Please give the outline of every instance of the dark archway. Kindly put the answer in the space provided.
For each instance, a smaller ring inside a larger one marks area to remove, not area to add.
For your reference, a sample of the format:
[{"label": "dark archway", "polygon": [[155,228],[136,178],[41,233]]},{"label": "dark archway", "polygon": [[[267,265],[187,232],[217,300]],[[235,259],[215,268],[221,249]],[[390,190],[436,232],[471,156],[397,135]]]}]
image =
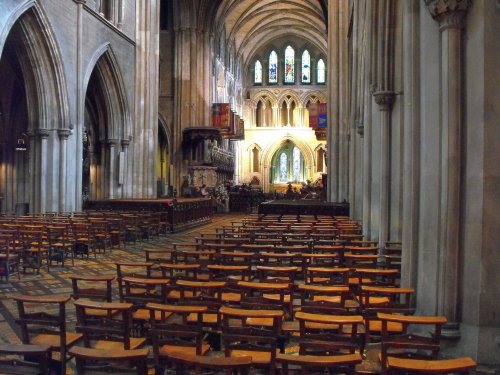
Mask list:
[{"label": "dark archway", "polygon": [[129,141],[130,116],[124,91],[122,78],[117,66],[115,58],[107,44],[95,53],[95,64],[86,77],[87,86],[85,98],[85,106],[83,134],[82,194],[83,201],[90,200],[116,198],[122,197],[124,193],[122,187],[125,177],[125,154]]}]

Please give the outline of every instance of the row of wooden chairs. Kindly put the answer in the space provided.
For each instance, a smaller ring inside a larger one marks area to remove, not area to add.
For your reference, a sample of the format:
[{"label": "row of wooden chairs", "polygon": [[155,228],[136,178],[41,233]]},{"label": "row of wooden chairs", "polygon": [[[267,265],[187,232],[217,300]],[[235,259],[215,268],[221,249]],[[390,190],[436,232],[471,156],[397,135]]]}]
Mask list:
[{"label": "row of wooden chairs", "polygon": [[[132,337],[132,304],[121,302],[97,302],[80,299],[75,302],[77,317],[76,332],[66,332],[65,306],[70,297],[15,296],[19,312],[19,319],[24,347],[0,348],[0,352],[25,355],[38,363],[42,372],[47,366],[47,355],[51,354],[51,360],[60,362],[60,372],[65,375],[67,360],[75,356],[78,372],[88,369],[126,366],[135,368],[138,374],[146,374],[148,353],[146,337]],[[218,363],[221,368],[236,369],[246,365],[265,368],[273,375],[280,363],[285,374],[289,366],[298,365],[306,370],[318,368],[350,374],[354,374],[355,365],[362,362],[359,338],[364,323],[363,316],[336,315],[299,311],[294,314],[299,324],[298,334],[292,338],[298,345],[298,355],[285,354],[280,340],[283,336],[283,323],[284,315],[283,310],[255,309],[227,306],[221,306],[218,312],[222,317],[222,340],[225,356],[229,358]],[[379,313],[377,317],[382,323],[382,375],[394,370],[417,371],[421,373],[446,373],[471,370],[476,365],[468,358],[443,361],[436,360],[441,329],[446,320],[442,317],[424,317]],[[203,305],[176,305],[147,303],[145,308],[149,313],[147,335],[151,343],[154,365],[158,372],[175,364],[201,367],[210,364],[208,359],[201,359],[214,347],[207,341],[203,329],[203,315],[208,312],[208,307]],[[409,333],[409,326],[414,324],[434,327],[430,336],[421,336]],[[430,360],[401,358],[401,351],[413,358],[415,349],[428,352]],[[402,334],[392,335],[388,327],[391,322],[404,326]],[[40,327],[49,329],[40,334]]]}]

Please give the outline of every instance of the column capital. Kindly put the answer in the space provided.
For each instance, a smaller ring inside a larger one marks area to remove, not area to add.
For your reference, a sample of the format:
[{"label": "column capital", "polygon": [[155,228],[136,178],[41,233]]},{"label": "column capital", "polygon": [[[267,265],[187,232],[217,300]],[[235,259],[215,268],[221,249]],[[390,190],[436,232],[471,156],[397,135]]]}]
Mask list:
[{"label": "column capital", "polygon": [[373,93],[373,95],[376,103],[378,104],[381,111],[391,111],[395,98],[395,93],[391,91],[377,91]]},{"label": "column capital", "polygon": [[122,139],[121,141],[121,145],[124,149],[128,147],[130,144],[130,139]]},{"label": "column capital", "polygon": [[425,3],[432,17],[439,22],[440,28],[441,30],[449,28],[461,28],[464,26],[463,21],[471,4],[471,0],[425,0]]},{"label": "column capital", "polygon": [[71,130],[69,129],[58,129],[57,131],[60,139],[62,140],[66,140],[71,134]]},{"label": "column capital", "polygon": [[49,129],[41,128],[37,129],[36,128],[36,133],[40,138],[45,139],[49,137],[50,133]]},{"label": "column capital", "polygon": [[106,142],[108,145],[113,146],[118,146],[116,145],[120,144],[120,140],[118,139],[107,139]]}]

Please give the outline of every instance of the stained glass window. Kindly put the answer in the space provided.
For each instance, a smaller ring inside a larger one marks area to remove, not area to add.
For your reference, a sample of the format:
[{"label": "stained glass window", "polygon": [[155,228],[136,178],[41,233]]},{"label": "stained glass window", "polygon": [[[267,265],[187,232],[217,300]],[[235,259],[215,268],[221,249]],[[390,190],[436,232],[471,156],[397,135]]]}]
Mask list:
[{"label": "stained glass window", "polygon": [[309,83],[311,82],[310,71],[310,56],[309,51],[305,50],[302,55],[302,83]]},{"label": "stained glass window", "polygon": [[301,171],[301,154],[300,150],[296,147],[294,147],[293,150],[293,180],[296,181],[300,181],[301,179],[300,173]]},{"label": "stained glass window", "polygon": [[317,83],[325,83],[325,64],[323,60],[321,59],[320,59],[317,64]]},{"label": "stained glass window", "polygon": [[262,65],[258,59],[255,63],[254,82],[255,83],[262,83]]},{"label": "stained glass window", "polygon": [[286,182],[287,180],[287,173],[288,169],[287,162],[287,156],[285,152],[283,152],[280,156],[280,166],[279,170],[280,172],[279,174],[280,178],[280,182]]},{"label": "stained glass window", "polygon": [[270,53],[269,62],[269,83],[277,83],[277,54],[274,50]]},{"label": "stained glass window", "polygon": [[285,51],[285,80],[284,78],[285,83],[294,83],[294,51],[292,47],[288,46]]}]

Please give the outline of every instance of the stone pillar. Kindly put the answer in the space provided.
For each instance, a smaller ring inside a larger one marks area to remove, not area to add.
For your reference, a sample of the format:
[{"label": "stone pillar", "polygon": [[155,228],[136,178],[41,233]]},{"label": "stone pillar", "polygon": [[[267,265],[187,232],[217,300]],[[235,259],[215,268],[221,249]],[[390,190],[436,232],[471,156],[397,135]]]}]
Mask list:
[{"label": "stone pillar", "polygon": [[363,112],[363,174],[362,178],[363,184],[363,189],[362,193],[363,201],[363,212],[362,216],[363,230],[363,235],[369,238],[371,223],[371,200],[372,154],[372,103],[373,99],[371,89],[373,82],[372,78],[373,58],[373,21],[373,1],[367,1],[366,5],[365,28],[365,41],[366,56],[364,64],[364,82],[363,89],[364,93]]},{"label": "stone pillar", "polygon": [[389,219],[390,197],[390,138],[391,112],[395,96],[394,92],[386,91],[379,91],[374,93],[375,102],[379,105],[380,113],[381,146],[380,181],[380,201],[379,224],[379,234],[378,238],[379,242],[379,246],[384,246],[385,242],[389,240]]},{"label": "stone pillar", "polygon": [[402,235],[402,263],[401,268],[402,286],[417,288],[418,262],[418,229],[420,169],[420,72],[419,67],[420,55],[419,51],[420,33],[419,27],[420,9],[420,2],[409,1],[403,3],[403,72],[404,114],[403,175],[403,180]]},{"label": "stone pillar", "polygon": [[123,0],[118,0],[118,3],[117,8],[118,6],[117,13],[117,23],[116,25],[118,29],[122,29],[123,26],[124,10]]},{"label": "stone pillar", "polygon": [[37,129],[37,134],[40,140],[40,145],[38,157],[39,159],[38,171],[39,175],[39,198],[39,203],[37,211],[40,213],[44,213],[46,211],[47,191],[47,169],[48,167],[47,162],[48,150],[47,148],[48,138],[51,132],[47,129]]},{"label": "stone pillar", "polygon": [[107,179],[108,191],[108,199],[116,198],[117,174],[117,147],[121,142],[117,139],[109,139],[107,142],[107,151],[108,161],[106,171],[107,169],[107,173],[108,181]]},{"label": "stone pillar", "polygon": [[[136,73],[135,84],[136,90],[135,113],[135,125],[133,142],[133,156],[129,154],[129,160],[133,165],[133,189],[132,196],[138,198],[156,197],[156,155],[158,144],[158,105],[159,49],[159,0],[136,0],[136,7]],[[124,138],[128,138],[131,134],[125,134]]]},{"label": "stone pillar", "polygon": [[128,158],[128,150],[130,143],[130,139],[122,139],[121,142],[121,146],[122,150],[124,153],[124,163],[125,161],[124,170],[124,183],[122,187],[122,197],[124,198],[128,198],[130,197],[131,187],[129,177],[129,167],[127,162]]},{"label": "stone pillar", "polygon": [[67,198],[66,195],[66,185],[67,151],[67,140],[70,134],[71,134],[71,130],[67,129],[58,129],[59,143],[60,146],[59,155],[59,212],[66,212],[65,203]]},{"label": "stone pillar", "polygon": [[463,22],[471,3],[471,0],[425,0],[427,7],[432,17],[439,23],[441,42],[441,101],[440,105],[441,117],[441,190],[440,195],[441,209],[439,241],[440,255],[438,291],[438,314],[443,314],[447,317],[449,322],[443,334],[454,337],[459,336],[458,315],[459,287],[460,229],[461,205],[460,199],[461,171],[462,93],[462,48],[461,43]]},{"label": "stone pillar", "polygon": [[349,26],[349,2],[346,0],[329,0],[328,5],[328,62],[327,66],[328,114],[329,123],[333,125],[327,128],[328,150],[328,175],[327,200],[335,202],[341,199],[341,187],[346,185],[348,181],[339,181],[344,177],[347,166],[342,164],[347,162],[341,154],[341,142],[346,141],[344,132],[347,110],[347,82],[348,78],[347,57],[348,53],[347,42],[347,38]]}]

